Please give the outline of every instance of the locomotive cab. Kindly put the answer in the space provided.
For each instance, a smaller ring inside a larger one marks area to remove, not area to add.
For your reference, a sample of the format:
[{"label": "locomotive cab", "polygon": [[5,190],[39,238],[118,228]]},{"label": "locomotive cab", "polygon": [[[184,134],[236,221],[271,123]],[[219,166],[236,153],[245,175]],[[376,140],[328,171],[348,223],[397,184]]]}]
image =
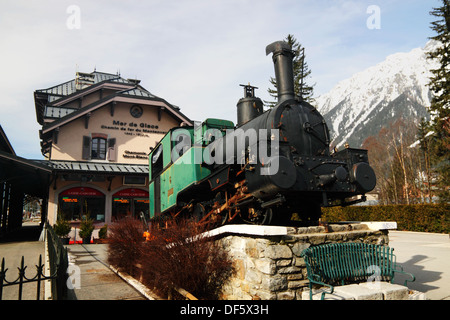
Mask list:
[{"label": "locomotive cab", "polygon": [[211,174],[211,169],[204,165],[203,149],[210,143],[211,137],[207,134],[214,129],[222,135],[226,134],[226,129],[230,129],[234,128],[234,124],[230,121],[210,118],[198,125],[172,128],[151,151],[149,155],[149,173],[150,213],[151,218],[173,211],[189,202],[194,197],[198,197],[197,193],[205,189],[203,180]]}]

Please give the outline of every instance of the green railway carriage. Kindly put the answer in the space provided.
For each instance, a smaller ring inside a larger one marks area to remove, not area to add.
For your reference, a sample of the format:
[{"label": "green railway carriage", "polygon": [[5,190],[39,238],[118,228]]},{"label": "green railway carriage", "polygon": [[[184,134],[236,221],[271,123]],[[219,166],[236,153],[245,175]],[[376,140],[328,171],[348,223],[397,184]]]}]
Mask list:
[{"label": "green railway carriage", "polygon": [[208,138],[206,133],[208,129],[217,129],[224,134],[226,129],[233,129],[235,125],[231,121],[216,119],[208,119],[198,126],[184,127],[179,127],[171,129],[161,140],[152,151],[149,156],[149,178],[150,218],[152,219],[161,215],[174,214],[181,208],[190,202],[193,197],[199,198],[208,191],[208,177],[211,173],[211,168],[203,163],[203,149],[209,142]]}]

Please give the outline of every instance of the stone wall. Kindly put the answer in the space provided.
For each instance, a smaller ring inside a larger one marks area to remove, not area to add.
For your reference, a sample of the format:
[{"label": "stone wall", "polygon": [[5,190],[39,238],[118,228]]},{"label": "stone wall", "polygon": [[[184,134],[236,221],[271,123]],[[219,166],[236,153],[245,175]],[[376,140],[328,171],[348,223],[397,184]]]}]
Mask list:
[{"label": "stone wall", "polygon": [[388,244],[388,230],[371,230],[368,225],[362,223],[350,224],[298,228],[288,227],[285,235],[272,236],[268,235],[223,235],[217,239],[229,253],[233,260],[236,272],[223,289],[222,298],[226,300],[301,300],[302,292],[308,285],[306,267],[304,261],[300,256],[301,252],[310,246],[330,243],[355,242],[360,242],[376,244]]}]

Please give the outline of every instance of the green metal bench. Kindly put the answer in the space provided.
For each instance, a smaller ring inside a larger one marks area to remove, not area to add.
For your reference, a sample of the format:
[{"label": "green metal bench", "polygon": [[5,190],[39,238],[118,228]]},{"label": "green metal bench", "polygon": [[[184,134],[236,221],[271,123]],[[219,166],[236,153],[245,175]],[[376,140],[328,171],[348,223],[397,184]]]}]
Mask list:
[{"label": "green metal bench", "polygon": [[334,293],[334,286],[367,281],[388,281],[393,282],[395,273],[402,273],[412,278],[405,280],[404,285],[406,287],[407,282],[416,280],[413,274],[402,271],[402,267],[396,264],[396,257],[393,253],[394,249],[387,246],[377,245],[362,243],[335,243],[310,247],[304,250],[301,255],[304,259],[306,264],[309,282],[309,288],[310,298],[312,301],[313,295],[313,285],[316,284],[330,288],[322,292],[321,300],[325,295]]}]

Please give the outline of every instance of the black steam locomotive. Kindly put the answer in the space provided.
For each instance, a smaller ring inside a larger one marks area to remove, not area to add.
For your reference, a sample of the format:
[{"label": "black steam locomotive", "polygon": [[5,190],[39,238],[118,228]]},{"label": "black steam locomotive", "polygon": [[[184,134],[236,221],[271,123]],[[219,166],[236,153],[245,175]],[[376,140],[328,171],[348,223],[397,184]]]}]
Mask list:
[{"label": "black steam locomotive", "polygon": [[150,214],[152,218],[188,216],[201,222],[219,225],[235,221],[257,224],[284,224],[293,218],[307,223],[319,220],[322,207],[353,204],[365,200],[365,194],[375,188],[376,180],[374,172],[369,164],[366,150],[347,148],[341,151],[330,152],[330,139],[328,127],[323,118],[316,108],[295,95],[292,63],[294,54],[287,43],[279,41],[266,46],[266,55],[272,53],[277,83],[278,99],[276,106],[264,112],[262,100],[254,96],[254,87],[245,86],[245,96],[237,103],[238,121],[237,127],[225,120],[207,119],[202,125],[194,127],[174,128],[163,138],[150,155]]}]

